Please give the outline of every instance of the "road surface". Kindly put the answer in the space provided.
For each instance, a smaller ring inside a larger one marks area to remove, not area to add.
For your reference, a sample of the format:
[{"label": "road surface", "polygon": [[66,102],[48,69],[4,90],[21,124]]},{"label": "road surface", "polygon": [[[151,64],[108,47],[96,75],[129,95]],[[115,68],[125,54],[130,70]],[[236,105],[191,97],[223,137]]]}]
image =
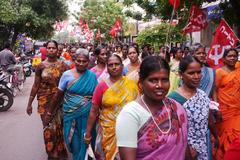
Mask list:
[{"label": "road surface", "polygon": [[39,116],[36,112],[37,104],[36,100],[34,101],[33,106],[34,110],[32,116],[28,116],[25,111],[32,84],[34,79],[33,74],[32,77],[27,78],[23,90],[17,94],[17,95],[14,99],[14,103],[12,107],[6,112],[0,112],[0,159],[3,160],[47,160],[47,156],[45,151],[43,138],[42,127],[41,121]]}]

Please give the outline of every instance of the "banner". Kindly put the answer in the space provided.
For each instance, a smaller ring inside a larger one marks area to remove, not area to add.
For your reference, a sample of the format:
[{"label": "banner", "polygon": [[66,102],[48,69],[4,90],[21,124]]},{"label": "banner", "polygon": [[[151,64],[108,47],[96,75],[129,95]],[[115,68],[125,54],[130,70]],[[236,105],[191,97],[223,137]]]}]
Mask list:
[{"label": "banner", "polygon": [[224,19],[222,19],[219,25],[216,30],[215,35],[210,47],[208,54],[208,58],[207,60],[209,65],[214,68],[218,68],[222,66],[223,66],[223,55],[225,50],[230,48],[234,48],[236,47],[239,40],[230,27]]},{"label": "banner", "polygon": [[223,12],[220,8],[219,4],[215,5],[207,7],[207,16],[209,20],[214,19],[220,19],[222,16],[222,12]]},{"label": "banner", "polygon": [[183,30],[184,33],[189,33],[194,32],[201,31],[201,30],[206,28],[208,24],[207,19],[207,15],[200,9],[195,5],[193,5],[190,10],[190,15],[189,20],[187,25]]}]

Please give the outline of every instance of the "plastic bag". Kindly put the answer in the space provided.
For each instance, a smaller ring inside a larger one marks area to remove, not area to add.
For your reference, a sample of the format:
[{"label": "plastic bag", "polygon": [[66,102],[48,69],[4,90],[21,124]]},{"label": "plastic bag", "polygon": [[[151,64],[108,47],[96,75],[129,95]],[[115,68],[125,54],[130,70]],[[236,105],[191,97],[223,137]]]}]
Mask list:
[{"label": "plastic bag", "polygon": [[92,145],[89,145],[86,152],[84,160],[88,160],[89,156],[90,158],[91,156],[92,160],[96,160],[95,156],[93,152],[93,150],[91,146]]}]

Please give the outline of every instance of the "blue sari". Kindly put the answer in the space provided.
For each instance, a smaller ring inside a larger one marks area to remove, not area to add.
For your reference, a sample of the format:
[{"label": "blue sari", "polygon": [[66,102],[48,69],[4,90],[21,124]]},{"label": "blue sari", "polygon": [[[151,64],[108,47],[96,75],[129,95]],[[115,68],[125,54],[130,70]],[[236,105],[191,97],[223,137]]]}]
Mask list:
[{"label": "blue sari", "polygon": [[208,96],[209,97],[211,98],[212,96],[212,91],[214,86],[215,80],[215,70],[214,70],[211,68],[204,66],[202,68],[202,78],[200,82],[199,89],[203,90]]},{"label": "blue sari", "polygon": [[[67,88],[64,95],[63,113],[64,113],[63,123],[64,129],[64,139],[67,146],[69,150],[73,155],[73,160],[84,160],[86,152],[86,146],[84,142],[84,134],[86,130],[87,122],[90,110],[92,105],[91,98],[97,84],[97,79],[95,75],[95,74],[88,70],[80,77],[80,78],[76,80],[69,86]],[[91,136],[94,137],[94,135]]]},{"label": "blue sari", "polygon": [[[215,84],[215,70],[209,67],[203,66],[202,69],[202,78],[200,82],[199,89],[203,90],[208,96],[210,98],[212,97],[214,84]],[[212,160],[212,150],[211,145],[212,147],[211,140],[211,134],[209,128],[207,134],[208,151],[209,160]]]}]

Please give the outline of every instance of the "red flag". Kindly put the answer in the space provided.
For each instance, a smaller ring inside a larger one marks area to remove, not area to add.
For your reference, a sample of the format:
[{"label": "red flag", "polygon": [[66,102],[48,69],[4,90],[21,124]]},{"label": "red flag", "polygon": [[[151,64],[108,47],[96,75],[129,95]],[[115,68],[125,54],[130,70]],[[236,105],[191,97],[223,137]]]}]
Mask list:
[{"label": "red flag", "polygon": [[175,11],[178,7],[179,9],[180,4],[180,0],[169,0],[170,5],[172,5]]},{"label": "red flag", "polygon": [[79,22],[80,27],[82,27],[85,23],[82,17],[80,17]]},{"label": "red flag", "polygon": [[225,50],[227,49],[236,47],[239,40],[230,27],[224,19],[222,19],[219,25],[216,30],[215,35],[210,47],[208,54],[208,58],[207,60],[209,65],[214,68],[218,68],[222,66],[223,64],[223,57],[222,59]]},{"label": "red flag", "polygon": [[120,18],[118,18],[115,22],[114,26],[111,28],[110,33],[112,36],[112,38],[115,38],[116,37],[116,33],[122,30],[122,26]]},{"label": "red flag", "polygon": [[122,30],[122,25],[120,19],[121,18],[118,18],[115,23],[114,27],[117,32]]},{"label": "red flag", "polygon": [[207,15],[200,9],[195,5],[193,5],[190,10],[190,15],[189,20],[187,25],[183,30],[184,33],[189,33],[194,32],[201,31],[201,30],[206,28],[208,24],[207,19]]},{"label": "red flag", "polygon": [[99,27],[96,34],[96,39],[99,39],[101,37],[101,33]]}]

